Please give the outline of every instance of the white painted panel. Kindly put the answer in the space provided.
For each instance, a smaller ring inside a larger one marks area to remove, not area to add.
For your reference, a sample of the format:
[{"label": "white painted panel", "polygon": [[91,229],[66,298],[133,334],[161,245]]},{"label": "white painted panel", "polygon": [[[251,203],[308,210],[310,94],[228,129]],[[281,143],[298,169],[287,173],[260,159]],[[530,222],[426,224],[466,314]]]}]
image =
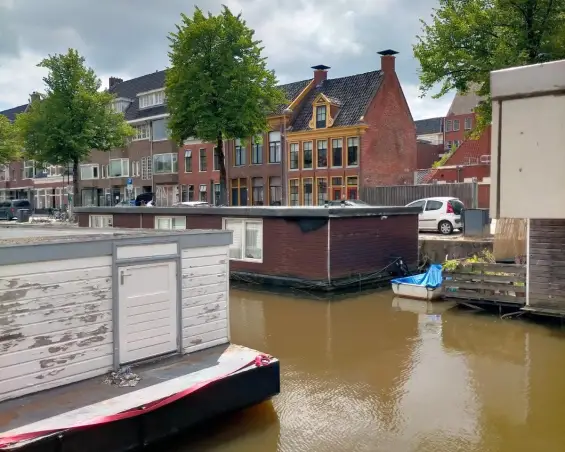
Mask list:
[{"label": "white painted panel", "polygon": [[0,278],[15,276],[38,274],[44,274],[42,273],[52,274],[68,270],[88,269],[106,266],[111,267],[112,261],[112,256],[101,256],[99,257],[63,260],[39,262],[33,262],[15,265],[8,265],[0,266]]},{"label": "white painted panel", "polygon": [[117,248],[117,259],[130,259],[137,258],[161,256],[176,255],[177,253],[177,243],[164,243],[162,244],[141,245],[129,246],[121,246]]},{"label": "white painted panel", "polygon": [[199,345],[208,343],[219,340],[225,341],[220,343],[228,343],[226,332],[226,327],[218,330],[195,335],[185,334],[183,333],[183,337],[185,341],[187,349],[188,348]]},{"label": "white painted panel", "polygon": [[192,344],[184,348],[185,353],[191,353],[195,352],[216,346],[226,344],[230,342],[227,336],[218,339],[205,342],[198,344]]},{"label": "white painted panel", "polygon": [[188,318],[211,313],[224,311],[226,308],[226,302],[219,302],[217,303],[207,304],[183,309],[183,320]]},{"label": "white painted panel", "polygon": [[[178,334],[177,311],[177,280],[176,261],[129,266],[123,266],[119,268],[119,346],[121,363],[131,362],[175,351],[177,347]],[[147,321],[151,313],[156,321]]]},{"label": "white painted panel", "polygon": [[226,263],[230,259],[228,259],[227,255],[215,255],[211,256],[195,257],[191,258],[183,259],[183,269],[188,270],[186,269],[198,268]]},{"label": "white painted panel", "polygon": [[208,286],[216,284],[225,283],[227,278],[227,275],[225,271],[224,272],[211,275],[191,276],[187,275],[183,275],[182,288],[196,288],[202,286]]},{"label": "white painted panel", "polygon": [[112,293],[110,288],[105,290],[84,292],[80,293],[71,293],[54,297],[27,298],[15,301],[7,301],[2,303],[3,311],[0,315],[0,319],[12,315],[24,313],[29,313],[31,309],[42,310],[51,310],[63,308],[80,304],[89,303],[106,300],[111,300]]},{"label": "white painted panel", "polygon": [[214,294],[207,294],[196,296],[184,298],[182,302],[183,309],[195,306],[204,305],[210,304],[218,302],[223,302],[227,303],[228,298],[228,294],[225,292],[218,292]]},{"label": "white painted panel", "polygon": [[182,299],[186,298],[209,294],[213,294],[226,291],[226,284],[221,282],[220,283],[210,284],[211,285],[202,286],[194,288],[189,288],[183,289],[182,294]]},{"label": "white painted panel", "polygon": [[43,284],[39,284],[19,289],[10,289],[2,291],[2,297],[3,301],[21,301],[34,298],[52,298],[68,294],[73,294],[96,291],[103,291],[108,290],[111,286],[111,277],[106,278],[99,278],[90,280],[86,279],[82,280],[57,283],[53,284],[49,283]]},{"label": "white painted panel", "polygon": [[189,267],[186,259],[182,261],[186,266],[183,265],[184,269],[183,275],[185,279],[189,277],[207,276],[217,274],[227,274],[226,267],[225,263],[221,263],[222,259],[218,259],[220,263],[217,264],[198,267]]},{"label": "white painted panel", "polygon": [[212,246],[210,247],[186,248],[182,250],[181,255],[183,259],[198,257],[211,256],[222,256],[227,257],[229,252],[229,246]]},{"label": "white painted panel", "polygon": [[[227,314],[225,310],[222,311],[203,314],[192,317],[189,317],[183,320],[183,324],[185,328],[211,323],[219,320],[223,320],[227,318]],[[227,323],[225,326],[227,327]]]},{"label": "white painted panel", "polygon": [[202,335],[206,333],[210,333],[215,332],[219,330],[225,331],[227,327],[227,319],[222,319],[206,323],[183,328],[183,335],[190,337],[197,337]]},{"label": "white painted panel", "polygon": [[17,290],[21,290],[34,285],[48,285],[64,283],[72,281],[102,279],[111,277],[111,267],[109,263],[101,267],[84,268],[74,268],[54,271],[49,268],[49,272],[33,273],[0,277],[0,290],[6,290],[10,289]]}]

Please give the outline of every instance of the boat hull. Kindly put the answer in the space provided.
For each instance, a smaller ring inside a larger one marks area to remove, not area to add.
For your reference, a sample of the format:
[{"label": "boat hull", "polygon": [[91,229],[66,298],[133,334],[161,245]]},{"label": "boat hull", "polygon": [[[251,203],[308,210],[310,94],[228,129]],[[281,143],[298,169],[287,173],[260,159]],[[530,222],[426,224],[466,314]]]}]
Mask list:
[{"label": "boat hull", "polygon": [[441,286],[436,288],[432,288],[418,285],[401,283],[392,283],[392,287],[394,294],[399,296],[422,300],[432,301],[441,298],[442,292]]}]

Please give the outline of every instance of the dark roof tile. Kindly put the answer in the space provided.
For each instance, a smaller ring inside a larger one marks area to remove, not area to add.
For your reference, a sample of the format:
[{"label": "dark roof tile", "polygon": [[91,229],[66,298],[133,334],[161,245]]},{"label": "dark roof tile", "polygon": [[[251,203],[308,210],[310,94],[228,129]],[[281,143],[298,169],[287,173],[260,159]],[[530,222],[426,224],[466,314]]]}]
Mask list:
[{"label": "dark roof tile", "polygon": [[428,134],[441,133],[442,131],[443,117],[435,117],[437,118],[432,118],[415,121],[417,135],[423,135]]},{"label": "dark roof tile", "polygon": [[310,83],[312,79],[308,79],[297,82],[281,85],[278,86],[280,90],[282,90],[288,100],[288,104],[285,104],[278,107],[274,113],[281,115],[288,106],[306,87]]},{"label": "dark roof tile", "polygon": [[298,131],[309,130],[309,123],[312,117],[312,105],[318,95],[323,93],[329,100],[341,106],[332,127],[349,126],[359,124],[368,107],[381,85],[384,74],[380,70],[356,75],[333,79],[327,79],[318,87],[311,90],[304,100],[300,109],[297,113],[291,127],[291,131]]},{"label": "dark roof tile", "polygon": [[26,104],[3,111],[0,111],[0,115],[3,115],[7,117],[10,121],[14,121],[16,119],[16,115],[22,113],[24,113],[28,106],[28,104]]}]

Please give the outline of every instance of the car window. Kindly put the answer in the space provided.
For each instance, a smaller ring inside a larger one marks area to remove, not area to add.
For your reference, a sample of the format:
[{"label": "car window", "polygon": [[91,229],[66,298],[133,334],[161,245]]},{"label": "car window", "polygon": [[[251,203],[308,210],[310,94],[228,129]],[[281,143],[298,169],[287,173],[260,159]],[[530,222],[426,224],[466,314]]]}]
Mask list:
[{"label": "car window", "polygon": [[30,205],[29,201],[25,200],[21,200],[23,201],[13,201],[13,206],[16,207],[22,208],[23,207],[29,207]]},{"label": "car window", "polygon": [[352,205],[368,206],[370,205],[365,202],[360,200],[348,200],[348,202]]},{"label": "car window", "polygon": [[416,201],[408,205],[407,207],[418,207],[422,209],[424,208],[426,201],[424,200],[419,200],[421,201]]},{"label": "car window", "polygon": [[460,200],[454,199],[449,201],[449,202],[451,205],[455,214],[457,215],[461,215],[462,210],[464,210],[464,205]]},{"label": "car window", "polygon": [[439,210],[442,208],[443,204],[441,201],[432,200],[428,200],[425,211],[432,211]]},{"label": "car window", "polygon": [[2,208],[11,207],[11,203],[9,201],[7,202],[0,202],[0,208]]}]

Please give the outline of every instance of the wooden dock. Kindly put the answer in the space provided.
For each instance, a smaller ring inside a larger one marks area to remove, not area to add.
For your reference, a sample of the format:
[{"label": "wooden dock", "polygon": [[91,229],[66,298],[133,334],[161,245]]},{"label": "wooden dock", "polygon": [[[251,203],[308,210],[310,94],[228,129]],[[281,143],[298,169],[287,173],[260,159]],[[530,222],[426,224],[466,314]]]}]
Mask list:
[{"label": "wooden dock", "polygon": [[471,263],[473,264],[460,265],[453,271],[444,271],[444,280],[442,284],[446,298],[455,299],[458,303],[467,304],[489,304],[497,306],[515,307],[519,309],[526,305],[526,265],[505,264]]}]

